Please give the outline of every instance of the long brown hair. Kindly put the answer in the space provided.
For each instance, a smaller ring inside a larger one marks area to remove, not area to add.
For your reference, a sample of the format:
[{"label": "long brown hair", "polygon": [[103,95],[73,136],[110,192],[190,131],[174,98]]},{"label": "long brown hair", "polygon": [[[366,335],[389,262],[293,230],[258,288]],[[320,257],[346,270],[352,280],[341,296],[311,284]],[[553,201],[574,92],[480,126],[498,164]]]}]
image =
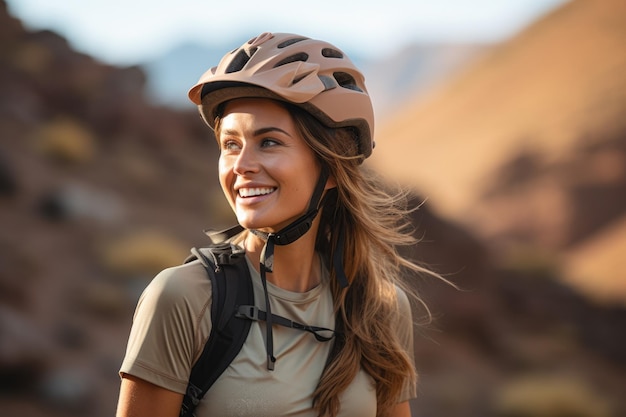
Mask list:
[{"label": "long brown hair", "polygon": [[396,332],[398,313],[398,287],[412,294],[418,303],[423,304],[411,288],[404,284],[401,276],[408,271],[437,275],[399,255],[397,248],[415,243],[406,205],[406,192],[391,193],[378,177],[363,166],[354,131],[349,128],[331,129],[322,125],[308,113],[293,105],[286,104],[302,136],[326,166],[338,185],[330,191],[324,201],[316,245],[328,265],[332,265],[332,256],[337,247],[338,232],[342,228],[345,238],[343,253],[344,269],[350,285],[345,289],[340,287],[331,268],[331,288],[338,320],[337,326],[343,335],[336,342],[334,351],[314,394],[314,406],[323,417],[335,417],[340,409],[339,397],[362,367],[376,382],[377,416],[386,416],[397,403],[406,384],[415,384],[417,375],[410,355],[398,339]]},{"label": "long brown hair", "polygon": [[[400,279],[409,271],[441,277],[427,269],[401,256],[398,248],[416,243],[406,205],[407,195],[401,191],[392,193],[379,177],[363,166],[355,130],[348,128],[328,128],[304,110],[290,103],[278,102],[289,111],[300,134],[314,152],[336,182],[336,187],[328,191],[324,199],[316,243],[316,249],[330,267],[330,285],[335,306],[337,338],[328,362],[314,393],[313,405],[321,417],[336,417],[340,408],[340,396],[351,383],[361,368],[372,377],[376,385],[377,417],[386,417],[398,402],[405,386],[416,384],[417,376],[411,355],[399,341],[396,329],[399,315],[398,302],[399,289],[410,295],[413,302],[427,308],[413,288]],[[344,233],[343,266],[350,285],[346,289],[340,286],[335,276],[332,259],[338,247],[339,230]],[[217,133],[221,121],[218,115],[215,125]]]}]

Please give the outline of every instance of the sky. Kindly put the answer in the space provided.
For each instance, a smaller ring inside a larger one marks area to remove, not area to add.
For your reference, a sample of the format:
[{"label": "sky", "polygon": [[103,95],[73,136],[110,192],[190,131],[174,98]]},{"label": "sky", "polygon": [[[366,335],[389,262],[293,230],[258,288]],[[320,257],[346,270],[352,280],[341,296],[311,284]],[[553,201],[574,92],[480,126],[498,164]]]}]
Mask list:
[{"label": "sky", "polygon": [[65,37],[75,49],[114,65],[131,65],[149,60],[184,42],[196,42],[200,44],[219,45],[232,41],[235,48],[241,41],[265,31],[295,33],[328,41],[347,52],[366,56],[388,56],[410,42],[499,42],[512,36],[537,18],[568,0],[318,0],[314,2],[300,2],[292,0],[170,0],[6,0],[10,14],[20,19],[31,30],[50,29]]}]

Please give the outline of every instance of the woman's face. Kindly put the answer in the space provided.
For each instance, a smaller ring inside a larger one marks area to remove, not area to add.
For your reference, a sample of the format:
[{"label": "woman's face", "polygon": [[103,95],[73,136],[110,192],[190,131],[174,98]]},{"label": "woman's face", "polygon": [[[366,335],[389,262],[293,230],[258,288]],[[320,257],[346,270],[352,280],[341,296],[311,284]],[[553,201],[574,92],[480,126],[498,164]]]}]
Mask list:
[{"label": "woman's face", "polygon": [[267,99],[236,99],[226,104],[217,137],[221,151],[219,162],[219,176],[222,189],[237,217],[239,223],[245,228],[263,230],[267,232],[277,232],[306,212],[314,188],[320,173],[320,167],[312,150],[298,132],[292,118],[287,110],[274,101]]}]

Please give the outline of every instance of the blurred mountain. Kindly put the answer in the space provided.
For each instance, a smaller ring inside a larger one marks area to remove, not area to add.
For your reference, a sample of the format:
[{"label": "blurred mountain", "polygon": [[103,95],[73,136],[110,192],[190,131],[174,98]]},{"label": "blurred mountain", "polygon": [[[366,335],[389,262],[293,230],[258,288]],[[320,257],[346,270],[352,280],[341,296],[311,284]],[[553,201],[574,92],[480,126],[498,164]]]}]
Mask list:
[{"label": "blurred mountain", "polygon": [[[185,43],[150,61],[142,64],[147,77],[146,92],[148,98],[156,103],[173,108],[189,109],[194,107],[187,97],[187,92],[197,81],[204,72],[218,63],[224,53],[231,45],[206,46],[195,43]],[[248,39],[243,39],[233,44],[241,44]]]},{"label": "blurred mountain", "polygon": [[389,178],[411,186],[426,195],[430,204],[442,215],[467,227],[500,254],[515,257],[532,251],[552,253],[552,261],[564,271],[566,281],[578,284],[592,297],[621,304],[626,303],[626,230],[623,225],[626,217],[626,4],[620,0],[573,0],[534,24],[518,36],[488,52],[483,58],[385,120],[377,132],[377,147],[372,164]]},{"label": "blurred mountain", "polygon": [[[442,55],[418,71],[417,53],[401,51],[399,57],[380,62],[381,84],[416,85],[415,115],[398,114],[397,125],[413,131],[457,128],[454,133],[489,132],[475,112],[490,110],[489,120],[498,122],[498,109],[509,116],[498,123],[504,149],[516,149],[515,138],[528,137],[541,113],[523,112],[562,99],[565,110],[580,95],[590,100],[575,117],[562,110],[556,120],[558,131],[578,133],[577,149],[563,145],[564,153],[547,153],[553,144],[528,139],[524,152],[495,152],[498,147],[488,142],[460,148],[466,157],[451,161],[444,152],[427,154],[436,166],[427,173],[458,180],[458,170],[472,174],[463,164],[484,156],[485,167],[495,166],[493,180],[466,193],[476,204],[466,205],[468,217],[445,218],[440,200],[431,197],[423,205],[422,190],[434,195],[427,182],[411,182],[416,191],[409,201],[418,244],[403,249],[405,254],[437,270],[461,287],[458,291],[437,280],[411,276],[411,282],[431,308],[434,323],[416,326],[415,351],[420,379],[419,397],[413,401],[413,416],[496,417],[622,417],[626,412],[623,388],[626,383],[626,309],[619,305],[598,303],[564,284],[550,247],[571,258],[570,268],[585,275],[620,267],[624,228],[618,202],[622,200],[623,132],[611,117],[623,97],[616,81],[623,67],[608,71],[602,54],[623,30],[612,13],[602,14],[592,4],[576,2],[546,20],[554,22],[541,33],[559,33],[563,16],[573,16],[591,26],[608,27],[609,33],[586,44],[577,26],[569,36],[585,54],[574,65],[568,60],[553,70],[547,65],[554,54],[536,56],[532,50],[551,44],[543,37],[534,40],[533,29],[505,46],[476,50],[434,72]],[[65,39],[50,31],[28,32],[0,0],[0,292],[0,415],[28,417],[113,416],[119,387],[117,371],[122,359],[135,304],[142,290],[160,269],[181,263],[191,247],[206,244],[203,228],[229,226],[235,221],[216,180],[217,146],[195,110],[162,105],[147,97],[149,78],[140,66],[114,67],[72,50]],[[518,220],[502,208],[528,204],[537,186],[549,197],[551,219],[561,219],[564,239],[538,244],[533,229],[511,232]],[[422,138],[418,148],[400,128],[394,138],[389,124],[383,126],[374,159],[384,161],[393,142],[395,163],[388,168],[391,184],[399,164],[416,169],[427,163],[420,152],[437,148]],[[561,213],[563,195],[553,192],[561,182],[575,191],[568,216],[576,214],[577,223]],[[514,239],[528,243],[516,252],[494,250],[494,243]],[[570,73],[591,71],[602,76],[601,90]],[[467,219],[488,224],[488,202],[499,225],[477,229]],[[439,75],[419,87],[428,74],[446,72],[459,75],[451,82]],[[431,97],[450,100],[438,110],[444,117],[438,119],[427,112],[439,103]],[[467,74],[457,72],[484,53],[488,55]],[[192,45],[174,60],[182,66],[186,55],[200,54]],[[526,115],[516,124],[518,135],[508,126],[515,120],[509,113]],[[505,63],[525,51],[514,63],[522,66],[521,74]],[[484,72],[486,78],[474,88],[473,74]],[[593,117],[596,123],[580,131],[584,117]],[[416,305],[416,321],[424,322],[425,310]],[[556,89],[562,76],[572,83]],[[615,291],[599,282],[591,288]],[[459,93],[461,101],[446,92],[448,88]],[[446,151],[453,141],[449,138],[441,144]],[[490,95],[473,103],[479,92]]]},{"label": "blurred mountain", "polygon": [[423,97],[431,90],[486,54],[494,46],[487,44],[473,44],[419,43],[402,46],[397,50],[381,51],[380,56],[361,61],[357,64],[364,72],[369,93],[373,100],[377,122],[383,122],[404,106],[405,102]]}]

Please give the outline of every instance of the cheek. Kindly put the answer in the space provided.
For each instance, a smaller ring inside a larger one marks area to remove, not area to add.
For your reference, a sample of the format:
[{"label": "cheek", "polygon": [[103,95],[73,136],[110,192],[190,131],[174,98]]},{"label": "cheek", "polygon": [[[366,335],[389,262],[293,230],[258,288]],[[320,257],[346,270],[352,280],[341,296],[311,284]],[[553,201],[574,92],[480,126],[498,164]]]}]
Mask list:
[{"label": "cheek", "polygon": [[218,175],[220,184],[224,193],[229,200],[231,199],[229,192],[231,188],[232,178],[233,174],[232,171],[223,160],[221,157],[218,164]]}]

